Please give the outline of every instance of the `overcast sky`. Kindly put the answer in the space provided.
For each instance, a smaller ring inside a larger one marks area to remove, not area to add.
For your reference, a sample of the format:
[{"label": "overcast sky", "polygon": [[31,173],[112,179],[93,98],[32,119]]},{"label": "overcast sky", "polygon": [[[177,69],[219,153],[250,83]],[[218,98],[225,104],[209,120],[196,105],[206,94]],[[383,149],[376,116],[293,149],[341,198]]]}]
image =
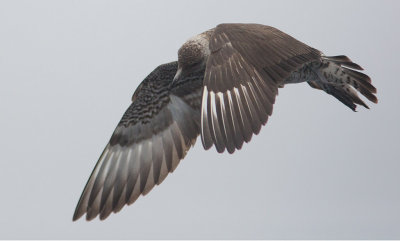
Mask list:
[{"label": "overcast sky", "polygon": [[[117,239],[208,238],[339,239],[381,239],[400,238],[400,126],[400,82],[399,77],[400,1],[171,1],[77,1],[0,1],[0,191],[0,238],[71,239]],[[204,152],[200,139],[172,175],[148,195],[102,222],[98,220],[72,222],[73,211],[89,175],[121,116],[130,103],[131,95],[142,80],[158,65],[177,59],[177,50],[188,38],[224,22],[251,22],[274,26],[328,55],[345,54],[366,69],[378,91],[379,105],[370,104],[371,110],[361,109],[356,114],[334,98],[305,84],[292,85],[280,90],[272,116],[259,135],[233,155],[216,153],[215,148]]]}]

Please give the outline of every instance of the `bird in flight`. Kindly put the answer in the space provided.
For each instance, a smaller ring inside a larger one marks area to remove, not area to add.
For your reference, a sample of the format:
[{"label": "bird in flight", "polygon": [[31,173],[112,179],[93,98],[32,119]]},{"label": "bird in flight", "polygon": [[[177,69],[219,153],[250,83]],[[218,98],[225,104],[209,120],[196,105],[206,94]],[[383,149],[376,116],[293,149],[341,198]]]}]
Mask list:
[{"label": "bird in flight", "polygon": [[273,27],[257,24],[220,24],[214,28],[192,37],[182,45],[178,52],[178,61],[160,65],[146,77],[133,94],[132,102],[121,119],[99,159],[82,193],[73,217],[74,222],[86,213],[86,220],[92,220],[99,214],[101,220],[107,218],[111,212],[117,213],[126,204],[132,204],[141,194],[146,195],[156,184],[160,184],[177,166],[200,134],[203,147],[209,150],[213,145],[220,154],[226,150],[231,153],[242,148],[244,142],[249,142],[253,134],[257,134],[271,115],[278,90],[286,84],[307,82],[311,87],[327,92],[355,112],[357,105],[368,107],[357,93],[361,94],[373,103],[377,103],[376,90],[368,76],[360,72],[362,68],[345,56],[325,56],[322,52],[303,43]]}]

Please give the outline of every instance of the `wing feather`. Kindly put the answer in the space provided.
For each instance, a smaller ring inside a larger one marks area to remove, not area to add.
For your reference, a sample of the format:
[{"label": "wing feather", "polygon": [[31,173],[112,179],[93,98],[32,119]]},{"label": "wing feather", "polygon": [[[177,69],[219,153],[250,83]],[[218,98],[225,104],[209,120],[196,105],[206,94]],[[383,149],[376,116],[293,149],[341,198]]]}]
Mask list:
[{"label": "wing feather", "polygon": [[207,87],[205,86],[203,91],[202,104],[202,110],[201,127],[202,125],[201,132],[201,137],[203,145],[203,146],[206,150],[212,147],[214,140],[212,140],[211,134],[211,130],[209,122],[210,114],[209,115],[210,111],[209,112],[210,106],[210,101],[207,101],[207,98],[209,98]]},{"label": "wing feather", "polygon": [[152,153],[153,159],[153,174],[154,182],[157,184],[160,178],[161,170],[162,163],[164,159],[164,150],[162,140],[161,138],[157,136],[153,136],[153,141],[152,139],[153,145]]},{"label": "wing feather", "polygon": [[105,219],[113,212],[118,212],[127,204],[131,204],[141,195],[145,195],[151,191],[155,185],[160,184],[171,171],[172,173],[195,141],[200,132],[200,106],[202,90],[202,79],[204,72],[196,74],[189,79],[170,85],[177,69],[177,63],[173,62],[159,67],[150,74],[142,83],[135,92],[133,96],[133,102],[120,121],[97,163],[85,187],[72,219],[76,220],[86,213],[86,219],[90,220],[99,215],[101,220]]},{"label": "wing feather", "polygon": [[216,27],[209,41],[209,48],[211,53],[207,60],[204,81],[204,89],[201,116],[201,130],[203,146],[207,149],[215,145],[218,152],[222,152],[226,149],[231,153],[242,147],[243,142],[249,142],[253,134],[258,134],[261,128],[267,121],[272,112],[274,102],[278,92],[278,88],[289,75],[303,65],[321,58],[321,53],[286,34],[272,27],[255,24],[221,24]]},{"label": "wing feather", "polygon": [[[125,200],[126,190],[126,181],[128,177],[128,169],[130,156],[132,152],[131,148],[128,150],[123,152],[123,155],[120,160],[121,160],[117,172],[120,178],[116,178],[114,186],[113,199],[113,209],[117,209],[120,205],[121,199]],[[122,161],[125,160],[127,161]]]},{"label": "wing feather", "polygon": [[227,97],[226,92],[225,94],[219,93],[218,95],[220,99],[219,103],[220,103],[220,113],[218,117],[220,124],[221,129],[223,129],[224,133],[224,138],[228,152],[231,153],[235,150],[235,131],[233,125],[232,120],[229,103]]},{"label": "wing feather", "polygon": [[[232,95],[232,91],[229,90],[225,93],[227,96],[230,112],[230,114],[232,126],[235,134],[233,138],[234,140],[236,149],[241,149],[242,146],[244,141],[244,137],[242,132],[242,128],[240,126],[239,119],[239,115],[237,112],[236,104],[235,106],[233,100]],[[233,153],[233,152],[234,151],[230,152]]]}]

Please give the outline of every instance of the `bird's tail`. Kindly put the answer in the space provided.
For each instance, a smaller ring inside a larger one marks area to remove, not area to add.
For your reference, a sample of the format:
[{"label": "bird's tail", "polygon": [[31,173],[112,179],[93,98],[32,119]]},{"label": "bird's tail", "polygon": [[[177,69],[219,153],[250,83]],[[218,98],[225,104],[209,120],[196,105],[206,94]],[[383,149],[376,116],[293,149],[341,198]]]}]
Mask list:
[{"label": "bird's tail", "polygon": [[356,92],[360,93],[373,103],[377,103],[378,99],[375,95],[377,91],[375,87],[371,84],[371,80],[369,76],[356,70],[363,70],[363,68],[350,60],[347,56],[342,55],[340,56],[323,56],[321,64],[318,68],[314,69],[320,79],[317,81],[308,81],[309,85],[314,88],[323,90],[336,98],[354,111],[356,110],[357,104],[369,108],[360,98]]}]

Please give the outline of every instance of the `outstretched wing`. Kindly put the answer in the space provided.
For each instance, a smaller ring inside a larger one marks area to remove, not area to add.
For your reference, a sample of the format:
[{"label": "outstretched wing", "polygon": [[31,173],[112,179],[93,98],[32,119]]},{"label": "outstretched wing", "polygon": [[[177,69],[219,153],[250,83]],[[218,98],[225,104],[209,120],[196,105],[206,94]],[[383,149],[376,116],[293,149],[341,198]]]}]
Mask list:
[{"label": "outstretched wing", "polygon": [[100,219],[105,219],[112,212],[117,212],[126,204],[132,204],[141,194],[145,195],[156,185],[163,181],[169,172],[173,172],[190,147],[194,144],[200,129],[200,107],[202,82],[195,78],[180,85],[170,86],[177,69],[177,63],[173,62],[156,68],[139,86],[132,98],[133,103],[126,111],[99,159],[85,187],[72,220],[76,220],[86,213],[86,219],[90,220],[100,214]]},{"label": "outstretched wing", "polygon": [[231,153],[242,147],[244,141],[249,142],[253,134],[258,134],[262,125],[266,123],[271,114],[275,98],[278,93],[278,86],[294,71],[306,63],[319,59],[321,55],[319,51],[304,44],[284,33],[272,27],[255,24],[222,24],[217,26],[213,35],[210,40],[209,48],[211,52],[206,65],[202,103],[201,120],[201,133],[203,145],[207,150],[214,144],[218,152],[222,152],[226,149]]}]

